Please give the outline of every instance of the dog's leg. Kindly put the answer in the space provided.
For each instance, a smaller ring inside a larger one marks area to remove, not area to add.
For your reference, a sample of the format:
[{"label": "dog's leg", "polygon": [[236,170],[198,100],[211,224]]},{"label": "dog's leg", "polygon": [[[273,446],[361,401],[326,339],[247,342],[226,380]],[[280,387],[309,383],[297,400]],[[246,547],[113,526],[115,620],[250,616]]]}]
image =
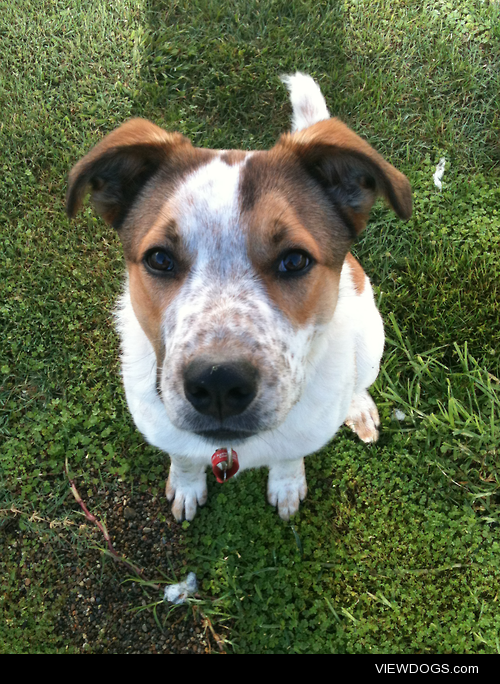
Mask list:
[{"label": "dog's leg", "polygon": [[269,470],[268,485],[267,489],[268,495],[268,500],[271,505],[278,507],[279,514],[282,519],[287,520],[298,511],[300,503],[305,497],[307,493],[307,487],[304,464],[304,458],[294,460],[279,462],[270,466]]},{"label": "dog's leg", "polygon": [[168,479],[166,485],[166,496],[169,501],[173,501],[171,512],[179,523],[184,518],[189,521],[193,519],[196,513],[197,505],[201,506],[205,504],[207,497],[207,491],[205,465],[191,464],[184,459],[177,458],[171,456],[171,464]]},{"label": "dog's leg", "polygon": [[376,442],[379,435],[378,429],[380,422],[377,408],[373,400],[366,389],[353,396],[345,423],[354,432],[358,435],[361,440],[367,443]]}]

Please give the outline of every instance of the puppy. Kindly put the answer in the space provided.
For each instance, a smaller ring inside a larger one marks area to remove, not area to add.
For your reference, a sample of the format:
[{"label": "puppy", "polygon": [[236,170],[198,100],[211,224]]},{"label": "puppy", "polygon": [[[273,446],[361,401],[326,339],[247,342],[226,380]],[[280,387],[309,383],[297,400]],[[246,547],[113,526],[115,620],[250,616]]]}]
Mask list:
[{"label": "puppy", "polygon": [[[331,117],[317,83],[300,72],[283,79],[289,89],[293,108],[293,126],[269,151],[218,150],[195,148],[182,134],[165,131],[145,119],[132,119],[109,134],[74,167],[69,177],[66,212],[74,218],[89,186],[97,212],[119,232],[127,266],[127,279],[116,317],[121,338],[123,379],[129,409],[137,426],[148,442],[171,455],[171,463],[166,491],[175,518],[191,520],[207,498],[206,469],[223,467],[227,476],[247,468],[269,467],[268,499],[285,521],[296,512],[307,491],[303,457],[322,448],[345,422],[365,443],[377,440],[378,412],[367,390],[377,377],[384,344],[383,326],[368,277],[348,250],[365,226],[375,198],[382,195],[399,217],[408,220],[413,209],[409,181],[341,121]],[[222,454],[222,466],[213,461],[214,452]]]}]

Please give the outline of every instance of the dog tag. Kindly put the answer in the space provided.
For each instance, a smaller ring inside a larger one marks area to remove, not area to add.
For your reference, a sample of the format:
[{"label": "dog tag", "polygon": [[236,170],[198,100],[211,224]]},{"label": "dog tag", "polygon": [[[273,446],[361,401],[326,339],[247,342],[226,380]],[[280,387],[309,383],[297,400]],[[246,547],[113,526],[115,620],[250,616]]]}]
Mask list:
[{"label": "dog tag", "polygon": [[232,449],[220,448],[213,454],[211,459],[213,472],[218,482],[222,483],[236,474],[239,468],[239,465],[237,453]]}]

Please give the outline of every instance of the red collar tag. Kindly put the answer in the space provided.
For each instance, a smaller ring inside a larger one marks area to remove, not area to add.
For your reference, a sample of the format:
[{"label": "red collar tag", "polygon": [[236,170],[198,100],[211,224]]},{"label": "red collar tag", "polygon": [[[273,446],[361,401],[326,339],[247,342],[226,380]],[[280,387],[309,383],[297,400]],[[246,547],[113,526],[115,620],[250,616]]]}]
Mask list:
[{"label": "red collar tag", "polygon": [[222,483],[236,474],[239,468],[238,456],[234,450],[230,449],[229,450],[225,448],[220,448],[211,457],[213,472],[217,480],[217,482]]}]

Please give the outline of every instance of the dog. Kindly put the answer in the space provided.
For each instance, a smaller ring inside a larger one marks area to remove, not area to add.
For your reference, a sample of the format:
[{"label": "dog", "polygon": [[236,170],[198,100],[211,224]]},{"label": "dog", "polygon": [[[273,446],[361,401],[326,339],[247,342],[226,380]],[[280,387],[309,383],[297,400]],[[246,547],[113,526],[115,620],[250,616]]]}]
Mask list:
[{"label": "dog", "polygon": [[[303,458],[325,446],[345,422],[367,444],[378,439],[379,416],[368,389],[377,377],[384,346],[384,329],[368,277],[349,250],[365,227],[375,198],[382,196],[401,219],[408,220],[412,211],[411,186],[405,177],[340,120],[331,117],[318,84],[310,77],[299,72],[282,78],[288,88],[293,109],[292,128],[268,151],[219,150],[196,148],[179,132],[167,132],[145,119],[133,118],[107,135],[70,171],[67,196],[67,214],[74,218],[89,187],[97,212],[119,232],[127,267],[126,285],[116,313],[122,352],[122,375],[128,406],[136,425],[147,441],[171,456],[166,492],[175,520],[192,519],[207,497],[207,467],[222,468],[226,476],[251,468],[268,466],[268,500],[286,521],[296,512],[307,491]],[[214,449],[223,459],[214,465]]]}]

